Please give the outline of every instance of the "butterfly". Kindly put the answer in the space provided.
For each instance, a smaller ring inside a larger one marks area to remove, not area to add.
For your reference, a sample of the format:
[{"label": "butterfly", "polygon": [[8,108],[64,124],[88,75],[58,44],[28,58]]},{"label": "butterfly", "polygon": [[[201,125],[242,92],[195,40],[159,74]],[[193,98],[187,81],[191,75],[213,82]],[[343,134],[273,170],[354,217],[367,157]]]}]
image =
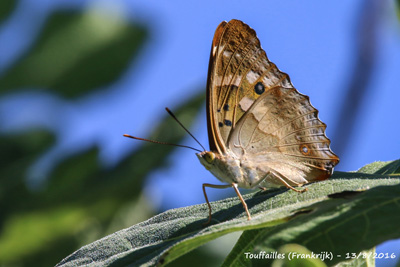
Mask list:
[{"label": "butterfly", "polygon": [[294,188],[310,182],[328,179],[332,174],[334,166],[340,161],[330,148],[330,141],[325,134],[326,125],[318,119],[318,110],[311,105],[309,97],[298,92],[293,86],[288,75],[280,71],[267,57],[254,30],[240,20],[234,20],[223,22],[217,27],[212,43],[207,82],[207,98],[206,102],[208,135],[210,150],[201,152],[196,155],[204,167],[226,185],[203,184],[203,192],[209,208],[209,218],[207,223],[211,222],[212,212],[205,188],[224,188],[233,187],[243,205],[249,220],[252,218],[246,204],[237,187],[244,188],[269,187],[273,185],[284,186],[298,192],[305,192]]},{"label": "butterfly", "polygon": [[[206,188],[233,188],[238,196],[246,212],[249,221],[252,217],[238,187],[251,189],[259,187],[284,186],[298,192],[305,192],[306,188],[301,190],[294,188],[311,182],[328,179],[332,174],[334,167],[340,160],[330,149],[330,141],[325,134],[326,125],[318,119],[318,110],[311,105],[309,97],[298,92],[293,86],[288,75],[280,71],[267,57],[254,30],[240,20],[234,19],[228,22],[224,21],[217,28],[212,43],[207,82],[206,102],[208,135],[210,150],[203,150],[196,154],[202,165],[225,185],[203,184],[203,191],[209,210],[208,225],[212,218],[212,209],[206,193]],[[140,140],[195,149],[190,147],[140,138],[125,134],[124,136]],[[203,147],[197,140],[179,121],[167,107],[171,116]]]}]

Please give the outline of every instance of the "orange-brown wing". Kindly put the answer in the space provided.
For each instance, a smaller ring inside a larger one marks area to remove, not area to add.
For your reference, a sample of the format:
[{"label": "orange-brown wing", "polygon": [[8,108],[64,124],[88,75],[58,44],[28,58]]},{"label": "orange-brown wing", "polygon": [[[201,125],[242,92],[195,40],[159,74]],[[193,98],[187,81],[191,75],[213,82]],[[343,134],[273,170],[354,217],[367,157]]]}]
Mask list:
[{"label": "orange-brown wing", "polygon": [[240,20],[232,20],[228,22],[223,22],[217,27],[212,44],[209,67],[207,86],[207,118],[210,150],[221,154],[226,152],[226,146],[230,132],[235,128],[237,122],[261,94],[271,88],[278,86],[289,88],[293,87],[287,74],[280,71],[273,63],[269,61],[265,52],[262,48],[254,30]]}]

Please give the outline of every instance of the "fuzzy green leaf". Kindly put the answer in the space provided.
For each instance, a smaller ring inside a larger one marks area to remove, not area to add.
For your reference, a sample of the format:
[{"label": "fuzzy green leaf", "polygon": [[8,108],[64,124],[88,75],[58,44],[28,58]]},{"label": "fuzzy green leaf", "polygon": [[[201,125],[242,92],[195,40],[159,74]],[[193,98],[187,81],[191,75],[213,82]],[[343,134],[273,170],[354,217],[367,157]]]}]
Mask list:
[{"label": "fuzzy green leaf", "polygon": [[375,162],[367,165],[358,170],[358,172],[373,174],[392,175],[400,175],[400,160],[396,160],[394,161],[385,162],[379,161]]},{"label": "fuzzy green leaf", "polygon": [[[276,251],[278,246],[288,243],[296,243],[308,246],[306,248],[315,248],[314,252],[324,250],[319,248],[324,248],[328,251],[342,256],[330,261],[328,265],[339,262],[345,259],[344,254],[353,252],[370,254],[375,251],[361,252],[374,246],[390,238],[381,236],[382,234],[375,231],[369,233],[365,233],[358,239],[356,233],[349,234],[349,230],[356,225],[360,226],[369,209],[372,208],[369,212],[374,213],[381,210],[377,203],[380,203],[379,194],[374,191],[368,193],[367,197],[359,191],[353,191],[347,190],[339,193],[329,195],[331,199],[315,204],[317,206],[310,206],[311,210],[305,209],[301,211],[306,213],[313,211],[312,219],[308,215],[303,217],[305,221],[295,220],[284,225],[285,229],[292,229],[287,232],[283,231],[282,235],[276,238],[280,243],[272,245],[267,242],[267,232],[272,235],[280,231],[279,227],[272,229],[258,229],[244,232],[228,257],[224,263],[224,266],[235,266],[243,264],[251,264],[255,266],[261,262],[254,260],[248,260],[242,256],[245,253],[260,253],[256,251]],[[374,162],[363,167],[358,171],[370,174],[380,175],[384,174],[389,175],[393,175],[397,173],[400,166],[400,160],[388,162]],[[320,244],[311,245],[300,239],[314,234],[318,235],[328,227],[334,227],[335,221],[339,224],[343,221],[346,223],[341,227],[346,229],[346,231],[339,227],[331,233],[316,239]],[[351,266],[374,266],[374,261],[373,257],[365,258],[362,257],[351,260]],[[384,214],[381,216],[388,219],[387,225],[376,218],[371,223],[376,222],[379,226],[370,229],[378,229],[382,222],[385,228],[395,218]],[[398,209],[395,198],[391,199],[392,195],[385,195],[386,191],[380,194],[389,201],[390,205],[394,205],[393,209]],[[368,237],[369,242],[355,243],[350,241],[355,239],[360,240]],[[353,177],[359,173],[340,173],[339,176]],[[337,244],[333,244],[330,235],[338,239]],[[315,227],[307,227],[307,223],[312,221]],[[394,211],[389,208],[384,208],[387,214]],[[394,231],[387,234],[395,236],[400,234]],[[341,211],[338,201],[343,202]],[[391,190],[394,187],[388,187],[382,190]],[[355,216],[360,212],[361,219]],[[290,228],[291,222],[297,225]],[[331,244],[329,248],[323,246],[327,244]],[[338,252],[339,247],[345,250]],[[346,242],[346,237],[351,239]],[[351,245],[357,246],[352,249]],[[356,217],[349,219],[352,215]],[[273,260],[269,260],[270,265]],[[368,220],[367,225],[371,224]]]},{"label": "fuzzy green leaf", "polygon": [[[236,231],[259,229],[254,231],[265,231],[264,235],[268,236],[269,230],[284,229],[290,226],[293,232],[283,232],[279,238],[286,238],[289,243],[296,243],[296,237],[303,231],[307,232],[317,228],[319,232],[327,231],[331,234],[329,219],[341,219],[344,215],[348,216],[353,207],[361,209],[354,215],[355,219],[347,219],[345,224],[338,224],[337,229],[345,234],[352,230],[348,224],[363,222],[362,214],[367,214],[369,226],[390,221],[395,221],[396,213],[400,215],[400,207],[397,203],[400,187],[400,178],[396,176],[388,176],[357,173],[337,173],[332,179],[308,185],[308,192],[301,194],[284,189],[277,189],[249,194],[244,196],[253,217],[252,221],[247,221],[240,201],[236,198],[230,198],[212,203],[213,211],[213,224],[204,228],[203,224],[207,218],[208,209],[205,204],[166,211],[146,221],[115,233],[95,242],[83,247],[60,262],[58,266],[77,266],[85,264],[119,266],[130,264],[137,265],[145,265],[166,264],[209,241],[226,234]],[[364,238],[369,239],[365,246],[373,246],[387,239],[396,238],[400,231],[384,224],[386,228],[377,233],[360,228]],[[313,251],[308,245],[319,245],[324,235],[304,233],[303,239],[307,240],[307,248]],[[274,242],[274,250],[287,243]],[[370,212],[380,212],[380,216],[370,216]],[[360,193],[344,193],[345,197],[340,194],[345,191],[350,192],[355,191]],[[296,229],[297,224],[308,225]],[[334,239],[335,245],[340,244],[340,240]],[[376,204],[378,200],[385,204]],[[368,203],[376,203],[368,207]],[[392,196],[397,193],[397,198]],[[358,247],[350,248],[356,250]],[[389,209],[390,213],[386,214]]]}]

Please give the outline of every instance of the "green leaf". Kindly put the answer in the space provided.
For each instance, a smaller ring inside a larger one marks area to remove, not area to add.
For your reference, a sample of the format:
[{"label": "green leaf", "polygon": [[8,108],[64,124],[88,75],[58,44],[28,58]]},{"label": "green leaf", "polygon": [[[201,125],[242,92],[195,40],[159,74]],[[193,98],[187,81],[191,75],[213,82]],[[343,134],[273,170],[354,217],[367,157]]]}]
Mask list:
[{"label": "green leaf", "polygon": [[26,175],[27,171],[38,156],[48,149],[54,142],[54,136],[44,130],[36,129],[28,133],[18,134],[16,133],[8,135],[0,134],[0,221],[0,229],[3,224],[5,219],[11,214],[15,213],[18,209],[26,209],[31,203],[26,201],[25,196],[29,194],[29,190],[26,184]]},{"label": "green leaf", "polygon": [[129,22],[94,10],[89,10],[85,13],[73,12],[60,12],[52,14],[34,45],[29,52],[4,73],[0,80],[1,93],[9,92],[13,90],[30,88],[51,90],[65,97],[73,98],[81,95],[89,91],[108,84],[116,80],[129,65],[143,43],[147,33],[143,26],[133,25]]},{"label": "green leaf", "polygon": [[362,251],[371,248],[387,240],[400,237],[400,230],[395,223],[400,220],[400,184],[390,186],[379,186],[363,192],[354,193],[351,197],[347,194],[342,198],[342,193],[332,194],[330,199],[311,205],[305,209],[299,210],[299,218],[273,228],[267,228],[244,232],[242,237],[248,245],[244,246],[240,239],[225,263],[225,266],[235,265],[234,255],[250,251],[254,253],[265,250],[274,252],[279,246],[289,243],[301,244],[317,254],[327,252],[332,253],[332,257],[329,261],[329,265],[335,264],[345,259],[351,253],[357,254]]},{"label": "green leaf", "polygon": [[[6,135],[3,133],[0,137],[0,226],[1,233],[0,238],[0,261],[4,265],[12,259],[18,259],[18,262],[22,262],[21,257],[32,252],[37,244],[37,240],[29,238],[26,234],[38,233],[39,229],[35,228],[35,214],[28,211],[36,204],[35,193],[27,186],[26,175],[33,162],[51,146],[54,142],[54,136],[46,131],[39,129],[34,129],[27,133],[15,133]],[[27,214],[26,220],[17,220],[21,211]],[[48,227],[46,232],[50,234]]]},{"label": "green leaf", "polygon": [[394,160],[396,161],[384,162],[380,161],[369,164],[365,166],[358,170],[358,172],[373,174],[392,175],[399,175],[400,173],[400,160]]},{"label": "green leaf", "polygon": [[[203,224],[207,218],[208,208],[205,204],[166,211],[148,220],[116,233],[83,247],[62,261],[58,266],[77,266],[87,264],[94,264],[121,266],[129,264],[136,265],[145,265],[166,264],[211,240],[231,232],[256,229],[266,236],[270,234],[275,237],[272,249],[276,250],[281,246],[288,243],[301,243],[304,239],[308,250],[314,251],[316,244],[320,245],[321,238],[325,237],[324,232],[335,234],[330,228],[332,222],[342,222],[337,224],[338,231],[342,231],[342,236],[354,230],[348,226],[353,223],[376,226],[380,223],[386,227],[378,227],[379,233],[371,229],[359,228],[364,238],[369,240],[360,247],[373,246],[382,241],[399,236],[399,229],[392,224],[400,214],[400,207],[397,203],[400,189],[400,178],[358,173],[350,173],[348,178],[340,173],[329,180],[308,185],[308,192],[301,194],[284,189],[277,189],[249,194],[244,196],[253,217],[252,221],[247,221],[240,201],[236,198],[230,198],[212,203],[213,211],[213,225],[204,228]],[[328,196],[342,191],[355,191],[362,192],[342,199],[340,195],[332,198]],[[235,247],[231,254],[240,255],[252,248],[244,248],[242,243],[242,248]],[[346,247],[344,242],[349,242],[347,235],[342,244],[337,238],[333,241]],[[371,216],[372,212],[378,212],[380,216]],[[230,265],[232,255],[227,260],[226,265]],[[363,214],[367,214],[368,220],[363,221]],[[355,244],[350,250],[360,249]],[[258,239],[256,234],[255,241],[263,241],[266,239]],[[277,228],[282,235],[276,236]],[[289,227],[293,232],[284,231]],[[331,250],[330,243],[325,244]],[[303,239],[298,240],[300,234]],[[282,239],[286,242],[277,242]],[[255,242],[251,244],[260,244]]]},{"label": "green leaf", "polygon": [[11,12],[15,9],[17,2],[16,0],[2,0],[0,7],[0,24],[5,20],[6,20],[9,15],[10,17]]},{"label": "green leaf", "polygon": [[[299,266],[316,267],[326,267],[327,265],[319,258],[315,257],[311,251],[304,247],[297,244],[288,244],[280,247],[277,251],[277,254],[282,258],[276,258],[273,263],[273,267],[295,267]],[[265,266],[265,262],[260,261],[260,263]],[[291,253],[292,257],[288,257]]]}]

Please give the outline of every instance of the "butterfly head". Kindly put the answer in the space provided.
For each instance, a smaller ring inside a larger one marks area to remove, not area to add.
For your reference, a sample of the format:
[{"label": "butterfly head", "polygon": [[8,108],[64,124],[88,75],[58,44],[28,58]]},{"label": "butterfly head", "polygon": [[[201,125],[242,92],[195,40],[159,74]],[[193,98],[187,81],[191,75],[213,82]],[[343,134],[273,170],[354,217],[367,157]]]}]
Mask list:
[{"label": "butterfly head", "polygon": [[201,152],[196,154],[200,161],[203,166],[208,170],[212,169],[212,167],[214,164],[216,156],[215,153],[214,153],[210,151],[203,151]]}]

